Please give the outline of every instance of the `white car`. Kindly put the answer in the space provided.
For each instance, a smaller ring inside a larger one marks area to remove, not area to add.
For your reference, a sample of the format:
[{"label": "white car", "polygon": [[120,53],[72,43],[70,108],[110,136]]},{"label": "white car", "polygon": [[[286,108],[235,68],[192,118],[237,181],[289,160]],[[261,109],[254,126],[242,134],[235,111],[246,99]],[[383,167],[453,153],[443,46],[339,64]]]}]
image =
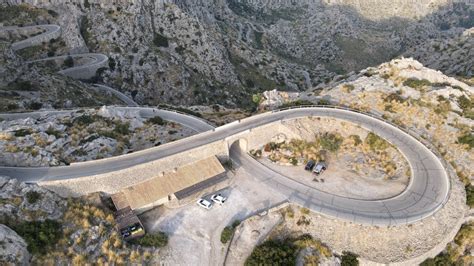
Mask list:
[{"label": "white car", "polygon": [[222,205],[223,204],[224,204],[227,199],[227,198],[223,196],[220,194],[215,194],[211,196],[212,201],[214,201],[214,202]]},{"label": "white car", "polygon": [[213,204],[209,201],[204,199],[200,199],[197,201],[197,205],[198,205],[203,208],[208,209],[208,210],[211,209],[212,205]]}]

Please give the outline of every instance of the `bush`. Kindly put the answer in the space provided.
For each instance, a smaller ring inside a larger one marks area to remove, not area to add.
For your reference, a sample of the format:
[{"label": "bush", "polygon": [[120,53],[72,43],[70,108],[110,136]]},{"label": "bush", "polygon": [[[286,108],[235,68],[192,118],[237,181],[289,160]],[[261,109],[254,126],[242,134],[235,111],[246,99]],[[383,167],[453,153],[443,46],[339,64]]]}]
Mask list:
[{"label": "bush", "polygon": [[153,42],[156,46],[161,47],[168,47],[169,45],[168,38],[163,35],[156,33],[154,37]]},{"label": "bush", "polygon": [[352,139],[353,139],[355,147],[356,146],[357,146],[361,144],[362,142],[362,141],[359,135],[352,135],[348,136]]},{"label": "bush", "polygon": [[323,149],[328,150],[334,152],[338,150],[339,150],[341,143],[342,145],[343,140],[341,136],[337,134],[330,133],[326,133],[320,137],[320,144]]},{"label": "bush", "polygon": [[95,122],[95,120],[92,116],[84,114],[84,115],[81,116],[74,119],[73,123],[82,126],[86,126]]},{"label": "bush", "polygon": [[63,66],[70,68],[74,66],[74,61],[72,57],[71,56],[67,56],[65,60],[64,61]]},{"label": "bush", "polygon": [[282,104],[279,108],[286,108],[298,106],[314,105],[315,104],[307,100],[297,100],[295,101],[294,101]]},{"label": "bush", "polygon": [[163,247],[167,245],[168,241],[168,237],[166,233],[159,231],[161,232],[159,232],[155,234],[147,234],[143,237],[139,239],[131,241],[135,244],[137,244],[142,246],[151,247]]},{"label": "bush", "polygon": [[13,83],[10,83],[9,86],[11,86],[13,90],[28,91],[34,91],[35,89],[30,81],[17,81]]},{"label": "bush", "polygon": [[240,221],[239,220],[235,220],[232,224],[231,226],[226,226],[221,233],[221,239],[220,237],[221,243],[225,244],[230,241],[234,233],[237,226],[240,225]]},{"label": "bush", "polygon": [[469,150],[473,148],[474,146],[474,134],[470,133],[463,135],[459,137],[458,138],[457,143],[460,144],[467,144]]},{"label": "bush", "polygon": [[384,98],[384,102],[385,102],[389,103],[394,101],[400,103],[404,103],[406,100],[397,93],[392,93],[388,95]]},{"label": "bush", "polygon": [[37,201],[41,199],[41,194],[38,192],[34,191],[30,191],[28,192],[27,192],[26,196],[28,203],[33,204],[37,202]]},{"label": "bush", "polygon": [[389,147],[389,143],[385,140],[376,134],[372,132],[370,132],[367,136],[365,140],[365,142],[369,145],[372,150],[384,150],[388,148]]},{"label": "bush", "polygon": [[62,234],[61,224],[59,222],[51,220],[46,220],[44,221],[39,221],[25,222],[18,224],[13,225],[12,227],[26,242],[28,251],[33,254],[44,254],[52,247],[57,243],[60,238]]},{"label": "bush", "polygon": [[466,202],[469,207],[474,208],[474,186],[473,186],[470,184],[465,187],[466,193]]},{"label": "bush", "polygon": [[22,129],[16,130],[14,134],[16,138],[17,137],[24,137],[28,135],[32,134],[32,130],[28,128],[29,129]]},{"label": "bush", "polygon": [[358,257],[359,256],[351,252],[344,251],[342,256],[341,259],[341,266],[355,266],[359,265]]},{"label": "bush", "polygon": [[62,136],[62,135],[60,131],[56,130],[52,127],[50,127],[44,132],[47,133],[49,135],[53,135],[57,138],[63,137]]},{"label": "bush", "polygon": [[292,242],[288,240],[281,241],[269,240],[259,245],[254,249],[249,257],[245,260],[245,265],[295,265],[298,251],[298,249]]},{"label": "bush", "polygon": [[405,80],[403,84],[405,86],[406,86],[417,89],[421,88],[425,86],[430,86],[431,84],[431,82],[425,79],[420,80],[415,78],[410,78],[406,80]]},{"label": "bush", "polygon": [[120,136],[127,135],[130,133],[129,127],[129,123],[128,122],[126,123],[119,123],[115,125],[114,132],[115,133]]},{"label": "bush", "polygon": [[149,118],[146,122],[146,123],[151,124],[155,124],[160,125],[162,126],[166,124],[166,121],[162,118],[159,116],[154,116],[156,117]]},{"label": "bush", "polygon": [[349,93],[355,89],[355,86],[351,84],[344,84],[342,87],[345,92]]},{"label": "bush", "polygon": [[29,108],[33,110],[37,110],[41,109],[43,104],[38,102],[32,102],[29,104]]},{"label": "bush", "polygon": [[421,266],[436,266],[453,265],[453,264],[450,259],[448,254],[446,253],[440,253],[442,254],[438,254],[435,258],[429,258],[424,261],[419,265]]}]

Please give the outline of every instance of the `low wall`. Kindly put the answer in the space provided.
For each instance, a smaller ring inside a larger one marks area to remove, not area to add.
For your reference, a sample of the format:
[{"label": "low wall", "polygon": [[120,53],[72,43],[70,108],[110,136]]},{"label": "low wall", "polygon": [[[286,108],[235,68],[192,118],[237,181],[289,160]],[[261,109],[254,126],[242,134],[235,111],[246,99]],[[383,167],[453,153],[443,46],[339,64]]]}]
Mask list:
[{"label": "low wall", "polygon": [[[97,175],[70,179],[38,182],[38,184],[51,190],[64,197],[74,196],[74,197],[100,191],[110,194],[116,193],[125,188],[142,182],[158,175],[162,172],[174,171],[174,169],[193,162],[215,155],[222,157],[228,156],[227,145],[225,141],[217,141],[204,146],[173,155],[147,163],[137,165],[129,168]],[[81,164],[87,165],[87,162]]]}]

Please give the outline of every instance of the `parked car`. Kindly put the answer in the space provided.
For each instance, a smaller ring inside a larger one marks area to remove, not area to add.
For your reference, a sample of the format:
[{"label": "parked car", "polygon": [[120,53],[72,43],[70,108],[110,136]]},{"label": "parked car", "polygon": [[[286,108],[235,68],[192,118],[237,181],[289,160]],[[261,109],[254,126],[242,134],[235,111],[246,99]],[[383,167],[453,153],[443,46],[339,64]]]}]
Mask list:
[{"label": "parked car", "polygon": [[197,202],[197,204],[201,207],[209,210],[210,208],[211,210],[212,204],[210,201],[204,199],[199,199]]},{"label": "parked car", "polygon": [[315,167],[314,165],[313,172],[314,173],[317,175],[321,175],[327,168],[327,166],[325,162],[319,162],[318,162]]},{"label": "parked car", "polygon": [[306,171],[312,171],[316,163],[314,162],[316,161],[310,160],[309,160],[306,165],[305,168]]},{"label": "parked car", "polygon": [[220,194],[215,194],[211,196],[211,200],[216,203],[221,204],[221,205],[224,204],[227,199],[227,198],[223,196],[219,193]]}]

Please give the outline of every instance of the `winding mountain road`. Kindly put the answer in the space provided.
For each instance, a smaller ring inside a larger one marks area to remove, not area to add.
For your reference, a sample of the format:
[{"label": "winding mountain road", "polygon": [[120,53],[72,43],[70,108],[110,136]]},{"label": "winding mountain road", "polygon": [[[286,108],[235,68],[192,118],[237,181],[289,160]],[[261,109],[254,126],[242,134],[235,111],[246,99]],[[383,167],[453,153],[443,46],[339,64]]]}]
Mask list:
[{"label": "winding mountain road", "polygon": [[265,184],[276,188],[286,194],[291,201],[295,202],[315,211],[337,218],[341,218],[364,224],[388,225],[403,224],[414,222],[429,216],[441,208],[448,198],[450,186],[448,176],[440,160],[426,147],[413,137],[394,126],[376,118],[348,110],[320,107],[308,107],[261,114],[244,119],[237,123],[230,124],[161,146],[101,161],[101,160],[58,167],[27,168],[5,167],[0,168],[0,174],[18,178],[23,181],[34,182],[75,178],[100,174],[123,169],[162,158],[206,145],[247,131],[268,124],[296,118],[312,116],[330,117],[349,121],[374,132],[396,146],[409,162],[412,172],[412,177],[410,183],[405,191],[396,197],[382,200],[360,200],[342,197],[314,189],[296,181],[285,177],[260,164],[245,154],[233,148],[230,153],[232,159],[238,162],[246,169]]},{"label": "winding mountain road", "polygon": [[[257,162],[233,145],[230,151],[231,158],[264,183],[277,189],[288,196],[289,200],[320,213],[362,224],[381,225],[393,225],[411,223],[430,216],[442,207],[449,197],[450,184],[448,175],[441,161],[425,146],[409,134],[390,124],[368,115],[344,109],[317,107],[307,107],[266,113],[247,118],[215,129],[200,119],[169,111],[138,107],[132,108],[138,108],[143,117],[159,115],[166,119],[180,123],[202,133],[157,147],[104,160],[73,164],[69,166],[29,168],[15,167],[0,167],[0,175],[5,175],[27,182],[35,182],[76,178],[117,171],[204,146],[212,142],[223,141],[230,137],[239,135],[265,125],[291,119],[312,116],[330,117],[350,121],[378,134],[399,149],[411,166],[412,177],[406,190],[398,196],[381,200],[361,200],[348,198],[317,190],[280,174]],[[87,64],[63,70],[63,74],[73,74],[79,79],[107,62],[107,56],[99,54],[84,54],[75,56],[90,59]],[[47,32],[34,37],[41,39],[44,34],[57,34],[57,28],[48,26]],[[65,57],[44,58],[43,60],[57,60]]]}]

